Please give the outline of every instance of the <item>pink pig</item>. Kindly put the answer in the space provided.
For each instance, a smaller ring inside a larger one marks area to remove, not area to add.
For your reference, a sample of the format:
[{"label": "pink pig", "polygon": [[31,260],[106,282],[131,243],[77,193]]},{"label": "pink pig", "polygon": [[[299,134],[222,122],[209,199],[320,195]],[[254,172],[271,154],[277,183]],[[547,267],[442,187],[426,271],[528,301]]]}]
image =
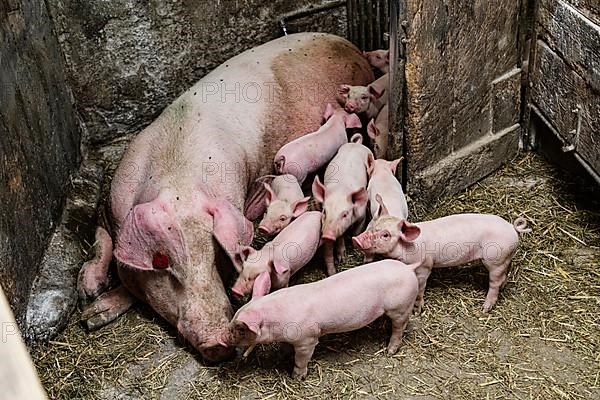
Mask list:
[{"label": "pink pig", "polygon": [[263,179],[273,178],[271,183],[263,182],[267,193],[265,199],[267,206],[267,210],[258,227],[259,231],[265,235],[272,236],[279,233],[284,228],[289,225],[291,221],[301,215],[307,210],[310,197],[305,197],[299,184],[296,177],[290,174],[263,177]]},{"label": "pink pig", "polygon": [[369,229],[353,239],[355,246],[361,249],[405,262],[419,264],[416,273],[419,280],[419,293],[415,307],[415,312],[420,313],[423,303],[423,297],[427,280],[432,268],[459,266],[480,259],[489,272],[489,289],[483,307],[483,312],[489,312],[495,304],[500,290],[506,283],[508,269],[518,244],[518,233],[530,232],[525,218],[518,218],[511,224],[498,216],[485,214],[457,214],[415,224],[410,223],[403,219],[386,213],[385,203],[382,211]]},{"label": "pink pig", "polygon": [[361,128],[362,125],[357,115],[346,112],[342,109],[337,109],[331,104],[327,104],[324,115],[325,123],[315,132],[304,135],[284,145],[276,154],[274,158],[274,169],[279,174],[293,174],[298,180],[299,184],[303,183],[309,173],[315,172],[333,158],[340,147],[348,142],[346,128]]},{"label": "pink pig", "polygon": [[377,117],[369,122],[367,128],[367,133],[371,140],[371,144],[373,148],[374,155],[376,159],[384,158],[386,157],[389,138],[389,123],[388,104],[382,107]]},{"label": "pink pig", "polygon": [[292,376],[301,379],[307,376],[307,366],[320,337],[327,334],[346,332],[360,329],[385,314],[392,320],[392,333],[387,349],[389,354],[396,353],[401,343],[403,333],[408,322],[418,291],[418,283],[413,267],[394,260],[385,260],[356,267],[316,282],[298,285],[283,289],[248,303],[239,309],[228,326],[217,339],[223,346],[251,346],[264,343],[285,342],[293,344],[295,352],[295,364]]},{"label": "pink pig", "polygon": [[364,116],[369,120],[375,118],[384,105],[388,104],[389,80],[389,75],[387,73],[367,86],[362,86],[340,85],[338,92],[338,101],[344,108],[348,112],[352,112]]},{"label": "pink pig", "polygon": [[389,65],[389,50],[373,50],[375,51],[365,52],[363,50],[363,54],[371,66],[377,69],[383,73],[389,73],[390,66]]},{"label": "pink pig", "polygon": [[343,235],[354,224],[354,234],[361,232],[365,225],[366,211],[368,196],[366,188],[367,182],[367,167],[373,159],[371,151],[362,144],[362,137],[357,133],[351,138],[352,142],[342,146],[325,171],[324,185],[316,175],[312,188],[313,194],[316,201],[322,204],[323,210],[322,237],[324,241],[325,259],[328,275],[333,275],[335,271],[333,248],[334,242],[337,242],[337,248],[338,258],[343,258],[345,253],[345,247]]},{"label": "pink pig", "polygon": [[402,158],[391,161],[387,161],[382,159],[374,160],[368,167],[369,182],[367,188],[371,215],[375,218],[382,205],[375,199],[378,194],[381,198],[387,206],[388,214],[403,219],[408,218],[408,208],[406,198],[401,185],[395,175],[397,167]]},{"label": "pink pig", "polygon": [[234,264],[240,274],[232,289],[235,294],[242,296],[252,291],[254,299],[268,294],[271,289],[279,289],[288,286],[289,278],[312,259],[320,243],[321,212],[312,211],[303,214],[292,222],[277,235],[274,240],[265,244],[262,249],[257,251],[250,247],[244,247],[236,257]]},{"label": "pink pig", "polygon": [[[408,215],[408,208],[405,196],[400,183],[395,176],[396,170],[401,158],[393,161],[388,161],[381,159],[376,160],[371,163],[368,168],[369,182],[367,188],[369,198],[370,212],[373,219],[377,218],[382,209],[386,214],[390,214],[398,217],[402,219],[406,219]],[[365,257],[363,262],[371,262],[373,259],[373,253],[364,250]],[[389,208],[385,208],[382,202],[384,199]],[[373,222],[371,221],[367,227],[367,231]]]}]

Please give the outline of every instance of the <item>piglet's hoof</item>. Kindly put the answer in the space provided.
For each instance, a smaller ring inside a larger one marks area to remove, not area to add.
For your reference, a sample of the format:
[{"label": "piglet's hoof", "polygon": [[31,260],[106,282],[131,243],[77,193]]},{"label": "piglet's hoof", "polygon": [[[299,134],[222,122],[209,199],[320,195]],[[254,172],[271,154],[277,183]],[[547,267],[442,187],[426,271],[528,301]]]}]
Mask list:
[{"label": "piglet's hoof", "polygon": [[307,368],[302,369],[296,368],[295,367],[292,373],[292,378],[294,379],[301,380],[305,380],[308,370]]}]

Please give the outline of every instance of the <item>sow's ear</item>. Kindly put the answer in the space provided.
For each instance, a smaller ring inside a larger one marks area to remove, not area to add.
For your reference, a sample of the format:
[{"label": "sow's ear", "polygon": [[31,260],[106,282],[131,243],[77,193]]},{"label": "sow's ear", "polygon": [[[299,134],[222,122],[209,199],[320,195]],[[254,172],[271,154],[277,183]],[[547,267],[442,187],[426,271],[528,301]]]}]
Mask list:
[{"label": "sow's ear", "polygon": [[115,245],[114,254],[117,260],[134,268],[149,270],[169,268],[178,265],[185,265],[187,261],[187,252],[182,233],[171,203],[168,199],[159,197],[150,202],[138,204],[129,212],[121,226]]},{"label": "sow's ear", "polygon": [[407,242],[412,242],[420,236],[421,230],[417,225],[410,223],[406,220],[402,220],[402,221],[398,223],[399,235],[400,239]]}]

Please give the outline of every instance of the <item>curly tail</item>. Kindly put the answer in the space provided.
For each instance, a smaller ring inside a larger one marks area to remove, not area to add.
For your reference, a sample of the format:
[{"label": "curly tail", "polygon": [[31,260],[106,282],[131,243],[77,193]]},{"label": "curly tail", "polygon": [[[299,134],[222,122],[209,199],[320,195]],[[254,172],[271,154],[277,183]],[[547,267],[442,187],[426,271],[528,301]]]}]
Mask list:
[{"label": "curly tail", "polygon": [[526,219],[522,217],[518,217],[513,223],[513,226],[515,230],[519,233],[528,233],[532,231],[530,228],[527,228],[528,223]]}]

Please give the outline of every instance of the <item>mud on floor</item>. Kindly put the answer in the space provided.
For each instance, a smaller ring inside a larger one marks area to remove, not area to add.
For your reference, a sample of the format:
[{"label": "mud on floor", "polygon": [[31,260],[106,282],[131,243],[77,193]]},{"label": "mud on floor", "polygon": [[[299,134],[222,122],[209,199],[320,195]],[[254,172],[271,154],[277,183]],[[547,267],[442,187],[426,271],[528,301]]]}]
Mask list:
[{"label": "mud on floor", "polygon": [[[530,221],[533,232],[523,236],[507,284],[492,312],[488,316],[480,312],[487,288],[487,274],[481,266],[434,271],[428,284],[423,315],[412,318],[399,352],[392,357],[386,355],[385,348],[390,332],[389,320],[382,318],[360,331],[323,337],[314,354],[306,382],[296,382],[289,377],[293,362],[292,354],[284,347],[277,345],[258,347],[245,361],[241,358],[216,366],[206,365],[176,337],[176,331],[142,304],[118,320],[96,332],[87,333],[77,324],[77,313],[66,331],[50,344],[33,349],[33,357],[50,399],[210,399],[347,398],[459,399],[503,398],[534,399],[585,399],[600,398],[600,220],[600,189],[554,168],[535,154],[520,155],[504,168],[469,190],[441,201],[433,208],[426,210],[409,201],[413,222],[459,212],[495,213],[511,221],[521,214]],[[306,267],[295,279],[296,283],[324,278],[318,262]],[[362,257],[352,251],[342,269],[358,265]]]}]

